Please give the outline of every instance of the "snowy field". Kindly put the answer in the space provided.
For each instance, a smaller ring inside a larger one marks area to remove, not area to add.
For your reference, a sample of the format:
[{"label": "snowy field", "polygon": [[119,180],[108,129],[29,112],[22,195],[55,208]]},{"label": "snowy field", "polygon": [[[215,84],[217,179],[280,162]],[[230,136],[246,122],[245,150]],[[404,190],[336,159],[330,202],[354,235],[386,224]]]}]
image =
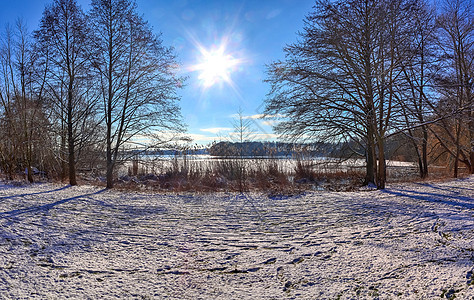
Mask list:
[{"label": "snowy field", "polygon": [[45,184],[17,187],[0,184],[0,299],[92,299],[105,298],[148,299],[426,299],[452,298],[473,299],[474,293],[474,177],[443,183],[432,183],[393,185],[383,191],[368,191],[336,193],[323,192],[291,197],[271,197],[262,194],[243,197],[232,194],[194,195],[162,195],[108,191],[89,186],[73,187]]}]

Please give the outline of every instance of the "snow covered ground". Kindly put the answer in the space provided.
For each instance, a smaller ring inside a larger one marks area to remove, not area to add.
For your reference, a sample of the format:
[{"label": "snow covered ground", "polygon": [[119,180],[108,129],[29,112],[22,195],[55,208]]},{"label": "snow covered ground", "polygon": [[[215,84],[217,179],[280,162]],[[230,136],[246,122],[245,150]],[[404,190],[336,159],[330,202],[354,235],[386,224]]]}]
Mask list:
[{"label": "snow covered ground", "polygon": [[84,299],[111,298],[146,299],[356,299],[433,299],[442,298],[473,299],[474,292],[474,177],[448,182],[393,185],[383,191],[367,191],[338,193],[318,192],[292,197],[271,197],[263,195],[240,196],[233,194],[193,195],[163,195],[109,191],[89,186],[72,187],[47,184],[17,187],[0,184],[0,299],[49,298],[53,299],[72,298]]}]

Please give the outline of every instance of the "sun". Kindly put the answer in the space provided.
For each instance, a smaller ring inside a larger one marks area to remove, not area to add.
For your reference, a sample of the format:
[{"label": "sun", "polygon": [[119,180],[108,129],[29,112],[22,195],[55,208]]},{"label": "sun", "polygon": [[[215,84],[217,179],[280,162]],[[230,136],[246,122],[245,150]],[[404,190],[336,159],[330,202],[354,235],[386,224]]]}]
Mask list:
[{"label": "sun", "polygon": [[198,78],[204,88],[208,88],[218,83],[226,82],[231,84],[231,75],[240,63],[240,60],[227,53],[224,45],[208,49],[201,47],[199,48],[200,56],[198,59],[198,63],[192,67],[192,70],[199,72]]}]

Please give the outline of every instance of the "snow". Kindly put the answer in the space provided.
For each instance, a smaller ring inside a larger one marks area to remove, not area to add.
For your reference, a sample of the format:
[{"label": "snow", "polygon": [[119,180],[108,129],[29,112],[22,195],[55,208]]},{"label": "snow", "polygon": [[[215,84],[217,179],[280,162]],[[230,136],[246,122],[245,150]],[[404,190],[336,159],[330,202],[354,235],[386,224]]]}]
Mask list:
[{"label": "snow", "polygon": [[339,192],[317,192],[294,196],[271,196],[263,194],[240,195],[232,194],[171,195],[109,191],[93,186],[74,187],[49,184],[21,186],[0,184],[0,299],[56,298],[202,299],[292,299],[372,299],[430,299],[455,297],[461,299],[474,298],[474,177],[442,183],[419,183],[392,185],[381,191]]}]

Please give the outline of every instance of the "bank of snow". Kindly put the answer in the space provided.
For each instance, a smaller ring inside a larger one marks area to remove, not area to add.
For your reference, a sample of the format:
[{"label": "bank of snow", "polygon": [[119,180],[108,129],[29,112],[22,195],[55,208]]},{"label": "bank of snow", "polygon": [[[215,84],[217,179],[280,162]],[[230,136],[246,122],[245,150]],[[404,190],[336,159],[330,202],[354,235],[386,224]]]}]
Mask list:
[{"label": "bank of snow", "polygon": [[291,197],[269,197],[265,195],[240,196],[233,194],[199,195],[157,195],[108,191],[89,186],[73,187],[44,184],[20,187],[0,185],[0,298],[104,298],[255,299],[261,298],[270,299],[294,298],[303,299],[351,299],[356,298],[403,299],[470,298],[474,296],[474,177],[443,183],[394,185],[383,191],[339,193],[320,192]]}]

